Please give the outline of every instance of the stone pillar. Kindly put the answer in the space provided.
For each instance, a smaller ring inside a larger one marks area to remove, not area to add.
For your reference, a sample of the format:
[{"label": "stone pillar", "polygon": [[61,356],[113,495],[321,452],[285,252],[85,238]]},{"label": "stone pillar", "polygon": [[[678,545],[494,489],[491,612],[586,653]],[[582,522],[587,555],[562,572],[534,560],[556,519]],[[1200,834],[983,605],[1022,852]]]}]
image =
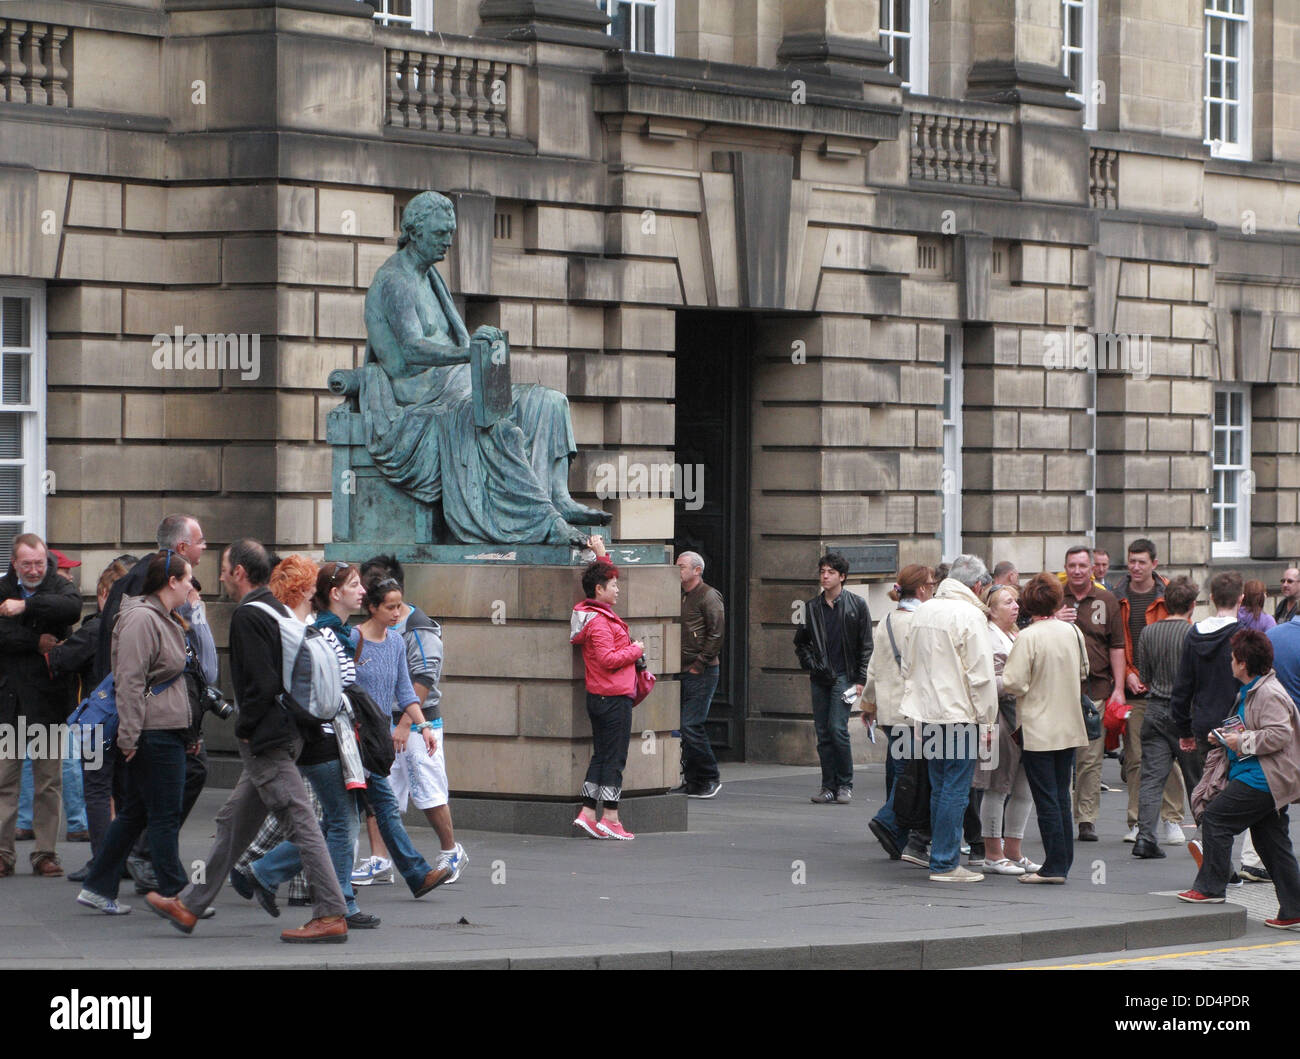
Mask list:
[{"label": "stone pillar", "polygon": [[787,0],[782,6],[783,35],[777,53],[778,62],[787,67],[810,73],[849,78],[889,86],[898,86],[899,78],[888,70],[893,58],[879,43],[880,0]]},{"label": "stone pillar", "polygon": [[478,9],[481,22],[477,35],[515,40],[607,49],[617,48],[617,43],[605,32],[610,20],[593,0],[484,0]]},{"label": "stone pillar", "polygon": [[973,16],[973,54],[982,57],[971,66],[967,81],[969,98],[986,101],[1078,110],[1080,105],[1065,95],[1074,87],[1060,69],[1062,37],[1060,0],[982,0]]}]

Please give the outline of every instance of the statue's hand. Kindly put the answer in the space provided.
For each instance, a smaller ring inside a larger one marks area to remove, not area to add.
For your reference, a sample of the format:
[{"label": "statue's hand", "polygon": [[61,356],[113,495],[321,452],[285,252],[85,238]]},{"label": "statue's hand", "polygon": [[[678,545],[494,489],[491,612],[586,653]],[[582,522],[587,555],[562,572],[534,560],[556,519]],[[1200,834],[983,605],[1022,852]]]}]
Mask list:
[{"label": "statue's hand", "polygon": [[482,338],[490,343],[506,339],[503,331],[496,327],[488,325],[480,325],[474,332],[472,337],[477,338]]}]

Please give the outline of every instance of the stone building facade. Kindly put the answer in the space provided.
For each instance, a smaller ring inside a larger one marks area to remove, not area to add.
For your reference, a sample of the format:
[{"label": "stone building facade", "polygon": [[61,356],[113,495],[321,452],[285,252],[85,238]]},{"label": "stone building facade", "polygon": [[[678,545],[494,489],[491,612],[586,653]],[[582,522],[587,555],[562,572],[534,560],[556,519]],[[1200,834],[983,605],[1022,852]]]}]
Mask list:
[{"label": "stone building facade", "polygon": [[[287,550],[319,552],[331,535],[328,371],[361,363],[363,291],[393,245],[401,205],[427,187],[455,198],[461,228],[444,273],[470,327],[490,322],[509,331],[516,381],[539,381],[568,393],[579,447],[572,491],[612,511],[617,540],[700,549],[730,605],[731,625],[715,737],[726,753],[755,760],[808,760],[812,744],[808,694],[791,649],[796,601],[814,593],[816,557],[826,548],[886,544],[887,568],[853,578],[879,615],[895,566],[971,551],[1029,572],[1060,566],[1065,547],[1082,539],[1108,547],[1118,566],[1128,539],[1150,536],[1167,571],[1240,567],[1270,584],[1300,549],[1300,9],[1277,0],[942,0],[635,0],[415,0],[417,29],[384,22],[356,0],[16,0],[0,10],[0,287],[4,296],[0,479],[0,535],[34,528],[96,570],[123,549],[143,550],[163,511],[194,511],[214,545],[251,534]],[[523,692],[522,673],[477,649],[490,602],[514,591],[527,622],[548,619],[563,585],[518,582],[492,596],[470,570],[429,581],[427,607],[448,618],[449,679],[465,709],[449,721],[490,767],[511,741],[554,734],[554,718]],[[631,616],[654,632],[660,670],[676,669],[675,571],[637,571]],[[635,469],[680,465],[675,489],[636,490]],[[675,684],[669,680],[646,727],[666,734],[674,726]],[[629,788],[675,783],[675,759],[661,755]],[[554,708],[584,723],[572,692],[558,690]],[[381,15],[410,13],[400,0],[381,0]],[[215,547],[198,575],[215,587]],[[568,661],[543,679],[570,681]]]}]

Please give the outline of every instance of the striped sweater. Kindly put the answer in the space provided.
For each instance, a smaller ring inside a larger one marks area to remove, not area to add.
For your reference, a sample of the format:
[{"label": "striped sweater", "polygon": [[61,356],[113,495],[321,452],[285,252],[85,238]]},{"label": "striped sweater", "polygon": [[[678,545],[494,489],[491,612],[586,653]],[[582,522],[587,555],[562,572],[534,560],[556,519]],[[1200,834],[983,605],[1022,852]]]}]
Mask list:
[{"label": "striped sweater", "polygon": [[1183,617],[1157,621],[1143,628],[1138,644],[1136,660],[1140,680],[1149,687],[1149,699],[1166,702],[1170,699],[1177,674],[1185,638],[1192,627]]}]

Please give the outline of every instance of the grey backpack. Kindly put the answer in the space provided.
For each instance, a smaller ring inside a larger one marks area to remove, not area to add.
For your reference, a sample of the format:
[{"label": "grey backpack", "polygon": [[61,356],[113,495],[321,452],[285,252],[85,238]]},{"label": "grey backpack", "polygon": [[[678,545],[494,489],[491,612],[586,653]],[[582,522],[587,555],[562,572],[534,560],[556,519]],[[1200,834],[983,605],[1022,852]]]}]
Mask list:
[{"label": "grey backpack", "polygon": [[289,708],[318,721],[331,721],[337,716],[343,703],[341,670],[336,652],[320,630],[303,624],[295,618],[285,616],[263,601],[252,601],[249,605],[257,607],[276,619],[281,635],[284,697]]}]

